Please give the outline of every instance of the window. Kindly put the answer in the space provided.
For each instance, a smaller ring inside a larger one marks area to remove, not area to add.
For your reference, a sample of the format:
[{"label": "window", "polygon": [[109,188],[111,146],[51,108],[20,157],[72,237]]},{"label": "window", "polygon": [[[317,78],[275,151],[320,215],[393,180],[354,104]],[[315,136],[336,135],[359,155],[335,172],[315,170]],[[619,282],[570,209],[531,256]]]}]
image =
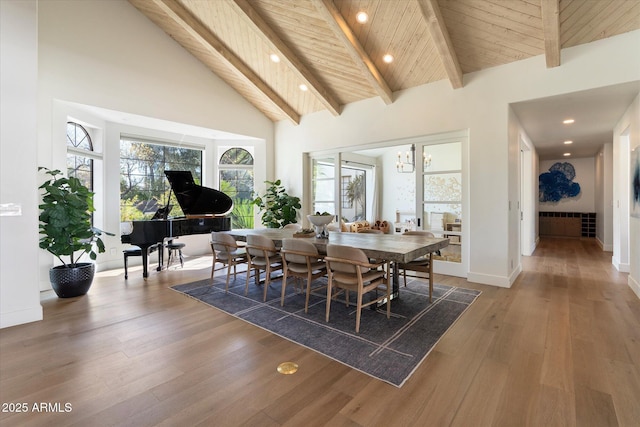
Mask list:
[{"label": "window", "polygon": [[168,216],[181,216],[183,213],[172,192],[171,201],[167,200],[171,189],[170,185],[164,174],[164,170],[185,170],[191,172],[196,183],[202,183],[202,150],[163,144],[153,141],[149,141],[132,138],[122,138],[120,142],[120,203],[121,221],[127,221],[150,218],[159,208],[171,203],[173,207]]},{"label": "window", "polygon": [[353,206],[352,199],[347,196],[347,191],[351,183],[352,176],[346,175],[348,176],[342,176],[341,185],[342,205],[342,209],[351,209]]},{"label": "window", "polygon": [[89,190],[93,191],[93,174],[94,168],[92,155],[93,151],[93,144],[90,136],[86,129],[79,124],[72,122],[67,122],[66,136],[67,146],[67,177],[77,177]]},{"label": "window", "polygon": [[312,166],[312,189],[313,205],[312,209],[313,213],[318,212],[322,213],[327,212],[335,214],[336,210],[335,203],[335,163],[333,158],[324,158],[322,159],[313,159]]},{"label": "window", "polygon": [[[348,222],[366,220],[366,204],[367,200],[366,181],[366,172],[363,170],[343,166],[342,171],[343,174],[351,174],[343,176],[343,180],[342,197],[343,201],[342,212],[342,217],[348,219]],[[349,178],[345,187],[345,178]]]},{"label": "window", "polygon": [[450,238],[450,245],[441,251],[443,259],[452,262],[461,262],[461,245],[463,193],[462,166],[462,144],[458,142],[444,143],[424,146],[423,158],[433,158],[433,163],[423,165],[423,212],[424,229],[431,231],[437,236],[443,236]]},{"label": "window", "polygon": [[218,168],[219,168],[219,190],[230,196],[235,204],[231,213],[232,228],[253,228],[254,224],[254,206],[252,202],[254,193],[254,158],[250,152],[246,149],[237,147],[226,149],[220,157]]}]

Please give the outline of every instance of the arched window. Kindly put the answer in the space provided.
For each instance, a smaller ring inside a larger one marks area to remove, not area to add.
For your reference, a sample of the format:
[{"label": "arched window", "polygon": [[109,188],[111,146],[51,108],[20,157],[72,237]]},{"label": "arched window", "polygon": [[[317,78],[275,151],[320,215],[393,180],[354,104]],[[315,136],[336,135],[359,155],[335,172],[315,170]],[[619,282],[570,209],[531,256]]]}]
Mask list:
[{"label": "arched window", "polygon": [[90,135],[84,127],[74,122],[67,122],[67,128],[66,132],[67,140],[67,175],[77,178],[87,187],[93,192],[93,169],[94,171],[93,159],[89,157],[89,153],[93,153],[93,146]]},{"label": "arched window", "polygon": [[234,202],[234,207],[231,215],[233,228],[253,228],[254,222],[254,206],[252,202],[254,195],[254,157],[246,148],[233,147],[224,151],[220,157],[218,166],[219,174],[220,190],[231,197]]}]

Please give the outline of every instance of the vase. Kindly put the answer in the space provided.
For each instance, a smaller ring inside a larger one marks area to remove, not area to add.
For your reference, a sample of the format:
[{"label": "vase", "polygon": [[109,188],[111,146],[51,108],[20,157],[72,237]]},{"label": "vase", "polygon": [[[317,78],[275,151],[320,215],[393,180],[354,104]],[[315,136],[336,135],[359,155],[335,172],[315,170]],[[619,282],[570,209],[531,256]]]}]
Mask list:
[{"label": "vase", "polygon": [[78,263],[65,266],[58,266],[54,267],[49,270],[50,281],[53,289],[59,298],[70,298],[85,295],[88,291],[92,283],[95,272],[95,264],[91,263]]}]

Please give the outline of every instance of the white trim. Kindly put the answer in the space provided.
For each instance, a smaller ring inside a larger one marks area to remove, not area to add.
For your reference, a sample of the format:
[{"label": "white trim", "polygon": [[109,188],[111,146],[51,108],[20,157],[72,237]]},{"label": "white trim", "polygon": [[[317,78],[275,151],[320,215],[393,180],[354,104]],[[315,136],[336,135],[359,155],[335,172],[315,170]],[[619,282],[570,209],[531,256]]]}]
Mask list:
[{"label": "white trim", "polygon": [[636,295],[640,300],[640,283],[634,280],[634,279],[630,274],[628,277],[628,284],[631,289]]},{"label": "white trim", "polygon": [[4,328],[31,322],[39,321],[43,320],[43,311],[42,307],[39,303],[38,305],[30,308],[9,312],[2,312],[0,315],[0,328]]},{"label": "white trim", "polygon": [[[467,280],[470,282],[489,285],[506,288],[510,288],[512,284],[512,280],[510,277],[490,275],[478,273],[469,272],[467,275]],[[512,278],[514,274],[517,276],[516,272],[519,273],[518,269],[512,273]]]}]

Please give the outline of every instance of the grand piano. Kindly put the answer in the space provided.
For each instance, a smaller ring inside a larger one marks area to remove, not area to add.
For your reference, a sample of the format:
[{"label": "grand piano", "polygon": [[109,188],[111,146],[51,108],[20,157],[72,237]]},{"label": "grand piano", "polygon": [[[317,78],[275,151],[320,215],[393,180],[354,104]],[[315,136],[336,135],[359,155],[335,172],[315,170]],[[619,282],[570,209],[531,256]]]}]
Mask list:
[{"label": "grand piano", "polygon": [[[181,217],[169,218],[170,205],[160,209],[153,219],[133,221],[130,234],[124,234],[120,237],[122,243],[135,245],[141,248],[143,268],[143,277],[148,277],[148,261],[149,247],[157,246],[162,254],[164,240],[186,235],[197,234],[207,234],[213,231],[226,231],[231,229],[231,218],[226,215],[233,209],[233,201],[228,195],[217,190],[201,186],[196,184],[190,171],[164,171],[172,190],[185,216]],[[161,261],[157,269],[161,270]]]}]

